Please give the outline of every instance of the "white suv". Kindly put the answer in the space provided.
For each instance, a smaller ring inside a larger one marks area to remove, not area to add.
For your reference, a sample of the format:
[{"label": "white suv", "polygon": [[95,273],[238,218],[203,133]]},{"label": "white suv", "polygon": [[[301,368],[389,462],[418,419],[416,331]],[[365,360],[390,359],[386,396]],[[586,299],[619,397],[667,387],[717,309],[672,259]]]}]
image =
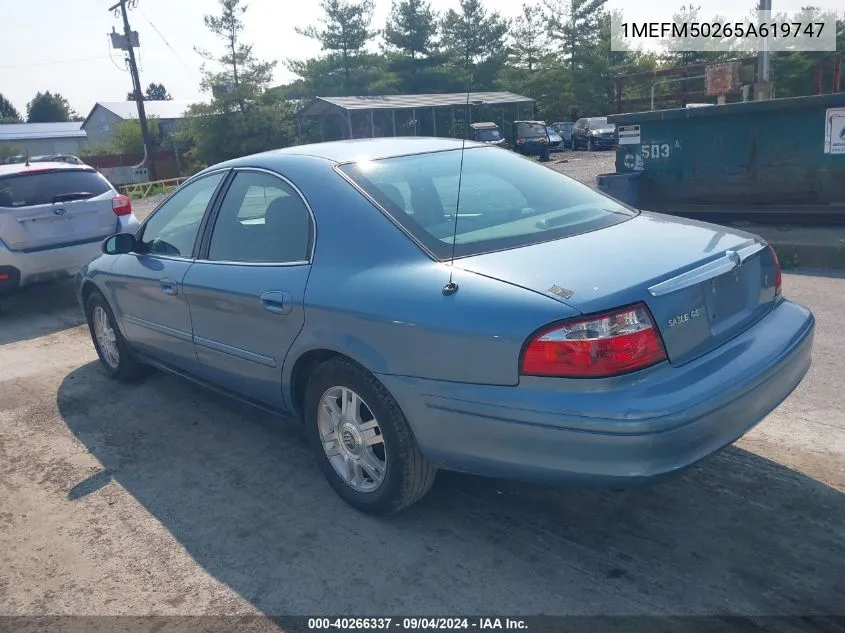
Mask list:
[{"label": "white suv", "polygon": [[35,162],[31,164],[0,165],[0,297],[11,295],[26,285],[72,275],[101,252],[101,244],[105,238],[117,232],[133,232],[138,226],[129,198],[118,193],[108,181],[92,167],[61,162]]}]

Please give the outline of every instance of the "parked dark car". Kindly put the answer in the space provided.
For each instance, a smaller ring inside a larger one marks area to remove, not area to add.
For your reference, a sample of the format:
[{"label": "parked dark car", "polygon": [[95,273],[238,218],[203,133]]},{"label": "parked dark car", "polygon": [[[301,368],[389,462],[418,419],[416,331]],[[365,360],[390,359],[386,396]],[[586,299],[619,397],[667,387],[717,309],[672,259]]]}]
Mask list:
[{"label": "parked dark car", "polygon": [[616,147],[617,143],[617,135],[615,125],[608,122],[606,117],[592,117],[588,118],[583,118],[578,120],[572,130],[572,149],[576,150],[581,148],[591,151],[599,149],[610,149]]},{"label": "parked dark car", "polygon": [[548,150],[549,144],[548,130],[544,121],[514,121],[512,127],[515,149],[519,153],[527,156],[536,155],[541,155]]},{"label": "parked dark car", "polygon": [[562,138],[551,126],[547,126],[547,134],[549,141],[549,151],[556,152],[563,151],[564,147]]},{"label": "parked dark car", "polygon": [[556,122],[551,125],[551,128],[561,136],[562,140],[562,147],[571,147],[572,137],[572,130],[576,122]]},{"label": "parked dark car", "polygon": [[469,125],[472,131],[471,136],[472,140],[502,147],[507,145],[506,140],[502,134],[498,124],[491,122],[480,122]]}]

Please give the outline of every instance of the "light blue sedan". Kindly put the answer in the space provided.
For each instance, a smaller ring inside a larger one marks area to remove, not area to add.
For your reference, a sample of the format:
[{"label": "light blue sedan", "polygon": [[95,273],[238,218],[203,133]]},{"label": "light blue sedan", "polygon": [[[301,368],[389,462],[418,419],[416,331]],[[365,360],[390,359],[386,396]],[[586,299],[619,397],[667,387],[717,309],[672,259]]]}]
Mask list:
[{"label": "light blue sedan", "polygon": [[576,481],[621,487],[678,471],[734,442],[782,402],[802,380],[811,363],[814,315],[781,296],[781,273],[773,248],[754,235],[719,226],[633,210],[536,162],[483,144],[447,139],[398,138],[358,140],[293,147],[233,160],[204,170],[173,192],[133,234],[117,234],[103,244],[104,253],[80,272],[77,290],[104,370],[118,380],[136,379],[150,366],[178,374],[239,399],[301,421],[321,469],[333,489],[353,507],[374,514],[394,513],[423,497],[440,468],[501,477],[559,482]]}]

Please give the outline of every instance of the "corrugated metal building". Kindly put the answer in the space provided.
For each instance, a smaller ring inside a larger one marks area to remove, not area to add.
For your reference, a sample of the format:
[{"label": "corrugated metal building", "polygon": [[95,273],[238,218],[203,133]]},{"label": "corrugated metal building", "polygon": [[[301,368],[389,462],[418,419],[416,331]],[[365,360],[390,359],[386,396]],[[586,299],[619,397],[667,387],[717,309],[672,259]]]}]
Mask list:
[{"label": "corrugated metal building", "polygon": [[56,123],[34,123],[4,124],[0,125],[0,146],[13,151],[18,151],[22,154],[29,152],[30,156],[53,154],[77,154],[88,145],[86,132],[82,128],[81,122],[60,122]]},{"label": "corrugated metal building", "polygon": [[508,92],[462,93],[333,97],[318,97],[295,113],[300,136],[307,136],[309,140],[332,140],[392,136],[436,136],[462,138],[467,134],[469,123],[491,120],[501,127],[503,134],[510,135],[510,122],[523,118],[532,119],[534,114],[534,99]]}]

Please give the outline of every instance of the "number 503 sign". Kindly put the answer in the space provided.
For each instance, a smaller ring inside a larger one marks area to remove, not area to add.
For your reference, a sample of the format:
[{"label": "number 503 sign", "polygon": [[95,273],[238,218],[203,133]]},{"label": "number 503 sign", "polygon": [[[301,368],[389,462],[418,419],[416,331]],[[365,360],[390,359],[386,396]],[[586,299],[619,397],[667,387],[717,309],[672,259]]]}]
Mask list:
[{"label": "number 503 sign", "polygon": [[669,158],[670,154],[670,144],[666,143],[654,143],[650,144],[642,144],[641,149],[641,154],[644,159],[650,159]]}]

